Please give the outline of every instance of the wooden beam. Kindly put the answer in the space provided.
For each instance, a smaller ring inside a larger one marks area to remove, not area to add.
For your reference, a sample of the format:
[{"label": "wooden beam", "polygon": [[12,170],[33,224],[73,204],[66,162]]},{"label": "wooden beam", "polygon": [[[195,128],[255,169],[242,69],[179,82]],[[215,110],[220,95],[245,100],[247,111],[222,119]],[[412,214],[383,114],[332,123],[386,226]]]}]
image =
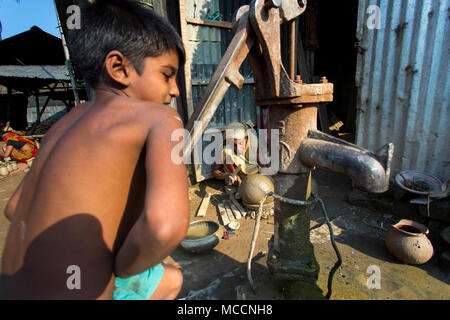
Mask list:
[{"label": "wooden beam", "polygon": [[242,218],[242,216],[238,208],[230,201],[229,200],[228,205],[229,205],[231,210],[233,213],[234,217],[238,220]]},{"label": "wooden beam", "polygon": [[227,214],[226,210],[222,202],[218,204],[219,213],[221,217],[222,223],[225,227],[226,226],[230,223],[230,221]]},{"label": "wooden beam", "polygon": [[197,212],[196,218],[197,217],[205,217],[206,215],[207,210],[210,200],[211,195],[210,194],[206,192],[205,196],[203,198],[200,206]]},{"label": "wooden beam", "polygon": [[230,222],[234,222],[236,220],[231,209],[229,205],[229,202],[225,200],[223,201],[223,205],[225,209],[227,214],[230,221]]},{"label": "wooden beam", "polygon": [[230,22],[224,21],[220,21],[206,20],[190,18],[186,18],[186,22],[189,24],[206,26],[220,28],[231,29],[233,28],[233,24]]},{"label": "wooden beam", "polygon": [[43,106],[41,111],[40,111],[38,115],[39,119],[39,123],[40,121],[42,116],[45,111],[46,107],[47,107],[49,102],[51,98],[51,95],[54,91],[58,84],[59,83],[55,83],[54,87],[52,88],[49,87],[50,91],[48,92],[48,96]]},{"label": "wooden beam", "polygon": [[39,118],[40,113],[40,109],[39,94],[39,90],[37,90],[36,92],[35,90],[35,95],[36,109],[37,115],[36,113],[37,118],[35,124],[40,123],[40,116]]},{"label": "wooden beam", "polygon": [[10,121],[11,116],[12,98],[12,91],[11,87],[8,86],[7,89],[7,107],[6,114],[7,112],[6,118],[7,116],[7,121]]},{"label": "wooden beam", "polygon": [[192,79],[191,70],[191,57],[189,49],[189,44],[188,31],[186,17],[186,0],[180,0],[179,3],[180,25],[182,39],[185,50],[186,57],[186,61],[184,67],[185,80],[186,92],[187,114],[187,118],[189,119],[193,113],[194,109],[192,95],[192,86],[191,77]]}]

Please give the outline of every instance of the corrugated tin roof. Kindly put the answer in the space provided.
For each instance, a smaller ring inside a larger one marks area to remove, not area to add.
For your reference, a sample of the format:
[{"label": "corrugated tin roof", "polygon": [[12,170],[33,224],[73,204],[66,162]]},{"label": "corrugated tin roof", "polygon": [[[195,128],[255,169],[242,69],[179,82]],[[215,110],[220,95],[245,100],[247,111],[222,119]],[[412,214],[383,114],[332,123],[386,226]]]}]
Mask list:
[{"label": "corrugated tin roof", "polygon": [[26,66],[9,65],[5,66],[0,66],[0,77],[15,78],[35,79],[58,80],[70,80],[70,78],[67,67],[65,65],[57,66]]},{"label": "corrugated tin roof", "polygon": [[[358,87],[357,126],[357,145],[374,150],[389,142],[393,142],[395,146],[394,157],[392,165],[393,171],[410,169],[422,171],[444,180],[450,178],[450,143],[448,131],[449,127],[450,66],[449,62],[450,42],[448,38],[450,27],[448,15],[450,0],[426,0],[422,1],[408,0],[393,1],[359,0],[359,7],[357,37],[360,42],[356,81]],[[380,29],[368,29],[367,21],[374,12],[367,12],[370,5],[379,6]]]}]

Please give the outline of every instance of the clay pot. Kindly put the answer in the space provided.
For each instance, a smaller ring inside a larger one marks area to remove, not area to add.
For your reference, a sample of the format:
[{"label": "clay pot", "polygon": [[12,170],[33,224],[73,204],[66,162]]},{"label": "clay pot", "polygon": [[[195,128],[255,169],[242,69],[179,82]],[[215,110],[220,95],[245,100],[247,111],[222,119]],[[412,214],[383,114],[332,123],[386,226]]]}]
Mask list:
[{"label": "clay pot", "polygon": [[[252,174],[245,177],[244,180],[240,186],[239,191],[241,198],[245,205],[259,205],[261,201],[268,192],[274,192],[274,184],[272,180],[268,177],[260,174]],[[268,197],[265,202],[265,204],[271,203],[275,202],[273,197]]]},{"label": "clay pot", "polygon": [[430,260],[434,252],[433,247],[430,241],[426,236],[429,232],[428,228],[417,222],[405,219],[403,219],[391,227],[393,227],[388,233],[385,239],[386,246],[392,255],[393,255],[403,262],[409,264],[423,264]]},{"label": "clay pot", "polygon": [[12,163],[11,161],[11,166],[13,171],[18,170],[18,166],[17,162],[13,161]]},{"label": "clay pot", "polygon": [[9,171],[5,165],[1,166],[0,167],[0,174],[1,176],[5,176],[9,175]]}]

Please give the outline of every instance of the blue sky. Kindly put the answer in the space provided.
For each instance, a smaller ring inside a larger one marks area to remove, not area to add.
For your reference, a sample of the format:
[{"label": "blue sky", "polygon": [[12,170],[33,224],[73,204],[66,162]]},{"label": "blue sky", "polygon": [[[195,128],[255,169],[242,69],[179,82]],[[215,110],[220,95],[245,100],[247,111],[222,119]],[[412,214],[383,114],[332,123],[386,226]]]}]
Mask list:
[{"label": "blue sky", "polygon": [[5,39],[28,30],[33,26],[37,26],[46,32],[51,34],[60,38],[56,13],[53,0],[20,0],[18,4],[16,0],[0,0],[0,20],[3,27],[2,35],[2,39]]}]

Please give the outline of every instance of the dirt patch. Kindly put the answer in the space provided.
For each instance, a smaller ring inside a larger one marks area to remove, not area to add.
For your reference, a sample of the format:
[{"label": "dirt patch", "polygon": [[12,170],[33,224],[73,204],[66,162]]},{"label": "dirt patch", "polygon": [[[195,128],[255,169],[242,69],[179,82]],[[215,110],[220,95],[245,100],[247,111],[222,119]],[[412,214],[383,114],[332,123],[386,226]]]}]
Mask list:
[{"label": "dirt patch", "polygon": [[[440,264],[438,256],[440,248],[436,245],[436,255],[426,264],[418,266],[406,265],[397,260],[388,252],[384,242],[384,237],[394,223],[398,222],[401,218],[388,214],[354,206],[345,201],[352,190],[351,181],[344,175],[318,171],[314,174],[319,187],[319,195],[324,201],[336,238],[343,262],[333,278],[331,299],[450,299],[450,270],[445,271]],[[247,284],[246,266],[254,225],[254,220],[242,217],[240,229],[227,240],[221,239],[218,245],[209,253],[193,254],[178,247],[165,262],[178,264],[184,276],[184,283],[178,298],[197,299],[237,299],[237,288],[245,288]],[[258,299],[281,299],[281,286],[271,278],[266,265],[267,244],[274,231],[274,217],[262,221],[252,265],[252,274],[258,289]],[[318,207],[311,213],[310,234],[316,258],[320,266],[318,285],[326,295],[329,274],[337,259],[330,242],[329,232],[322,214]],[[210,220],[221,223],[216,205],[226,198],[221,181],[210,180],[193,186],[189,190],[191,205],[191,221],[200,220]],[[25,175],[23,171],[0,181],[0,250],[3,250],[9,224],[3,213],[7,202]],[[205,218],[196,218],[195,214],[206,191],[212,195]],[[380,289],[372,279],[378,270],[380,278]],[[221,224],[219,233],[222,234],[225,229]]]},{"label": "dirt patch", "polygon": [[[428,263],[419,266],[405,265],[388,253],[384,239],[392,224],[398,222],[401,218],[390,214],[351,205],[347,201],[347,196],[352,190],[351,180],[343,175],[321,171],[316,171],[314,176],[319,186],[319,195],[324,201],[343,263],[333,277],[331,299],[341,300],[346,299],[450,299],[450,274],[440,266],[438,257],[433,257]],[[194,299],[235,299],[243,296],[235,294],[245,292],[247,298],[270,299],[282,299],[281,286],[270,277],[266,262],[268,248],[267,244],[274,231],[273,217],[263,220],[255,250],[256,258],[252,265],[252,275],[257,287],[257,294],[253,296],[249,289],[246,271],[246,265],[255,221],[249,218],[240,220],[241,229],[228,240],[221,240],[212,252],[197,255],[188,253],[180,248],[176,250],[169,260],[178,262],[184,275],[184,283],[179,298]],[[310,236],[316,258],[320,266],[320,272],[317,284],[322,289],[324,296],[328,291],[328,278],[337,258],[330,241],[329,231],[319,206],[312,211],[310,224],[311,232]],[[210,180],[193,186],[190,190],[191,204],[191,221],[196,220],[195,213],[206,190],[213,195],[205,219],[219,222],[216,206],[227,196],[221,191],[222,185],[219,181]],[[379,281],[375,281],[378,275]]]}]

